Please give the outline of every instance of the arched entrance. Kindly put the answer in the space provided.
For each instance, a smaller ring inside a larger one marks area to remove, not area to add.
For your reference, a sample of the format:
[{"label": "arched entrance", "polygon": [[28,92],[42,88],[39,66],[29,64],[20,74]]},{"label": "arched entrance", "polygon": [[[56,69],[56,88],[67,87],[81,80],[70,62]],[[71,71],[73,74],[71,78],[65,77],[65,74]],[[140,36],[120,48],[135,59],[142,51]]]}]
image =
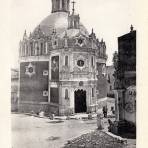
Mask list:
[{"label": "arched entrance", "polygon": [[75,113],[83,113],[87,111],[86,98],[86,91],[82,90],[79,90],[75,91]]}]

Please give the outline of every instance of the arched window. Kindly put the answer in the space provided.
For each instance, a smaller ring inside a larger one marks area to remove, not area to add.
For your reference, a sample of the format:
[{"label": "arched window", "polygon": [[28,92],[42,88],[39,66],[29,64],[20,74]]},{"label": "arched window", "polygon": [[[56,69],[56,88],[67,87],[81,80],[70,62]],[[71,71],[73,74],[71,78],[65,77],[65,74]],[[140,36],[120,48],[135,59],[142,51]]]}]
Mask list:
[{"label": "arched window", "polygon": [[68,66],[68,56],[65,56],[65,66]]},{"label": "arched window", "polygon": [[31,42],[30,44],[31,56],[33,56],[33,43]]},{"label": "arched window", "polygon": [[92,97],[94,97],[94,88],[92,88]]},{"label": "arched window", "polygon": [[65,99],[69,99],[68,94],[68,89],[65,89]]},{"label": "arched window", "polygon": [[69,0],[67,2],[67,6],[66,6],[69,11],[69,2],[70,4]]},{"label": "arched window", "polygon": [[59,0],[56,0],[57,11],[58,10],[60,9],[60,4]]},{"label": "arched window", "polygon": [[94,59],[92,55],[91,60],[91,66],[94,66]]},{"label": "arched window", "polygon": [[41,43],[41,55],[43,55],[43,43]]},{"label": "arched window", "polygon": [[65,0],[62,0],[62,9],[65,10]]},{"label": "arched window", "polygon": [[74,20],[74,28],[77,29],[77,22],[78,21]]},{"label": "arched window", "polygon": [[70,28],[73,28],[73,21],[71,19],[70,24]]},{"label": "arched window", "polygon": [[26,43],[26,56],[30,55],[29,54],[28,45]]},{"label": "arched window", "polygon": [[36,54],[37,56],[40,55],[40,51],[38,45],[37,48]]}]

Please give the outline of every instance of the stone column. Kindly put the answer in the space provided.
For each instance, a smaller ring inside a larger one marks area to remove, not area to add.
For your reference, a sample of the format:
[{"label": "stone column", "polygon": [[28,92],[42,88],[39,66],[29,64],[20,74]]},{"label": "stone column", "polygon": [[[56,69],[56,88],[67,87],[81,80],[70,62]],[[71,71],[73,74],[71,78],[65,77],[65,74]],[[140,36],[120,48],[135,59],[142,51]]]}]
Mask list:
[{"label": "stone column", "polygon": [[74,99],[75,101],[74,94],[74,89],[72,87],[70,90],[70,107],[73,111],[74,113]]},{"label": "stone column", "polygon": [[87,112],[90,112],[91,108],[91,88],[90,86],[87,90],[86,95],[86,100],[87,108]]},{"label": "stone column", "polygon": [[114,90],[115,98],[115,113],[116,121],[119,121],[119,105],[118,107],[119,103],[118,96],[118,91],[116,90]]},{"label": "stone column", "polygon": [[58,85],[59,93],[59,103],[62,107],[64,105],[63,102],[63,97],[64,99],[63,95],[65,94],[62,94],[62,89],[63,91],[61,84],[59,87]]},{"label": "stone column", "polygon": [[[74,66],[74,59],[73,54],[70,54],[69,59],[70,72],[73,72]],[[73,75],[71,74],[70,78],[73,78]]]},{"label": "stone column", "polygon": [[46,53],[45,54],[49,53],[48,52],[48,42],[46,42],[45,45],[45,51]]},{"label": "stone column", "polygon": [[49,81],[51,81],[51,58],[52,58],[50,54],[49,61]]},{"label": "stone column", "polygon": [[60,6],[59,10],[62,10],[62,0],[60,0],[59,5]]},{"label": "stone column", "polygon": [[67,7],[66,7],[69,12],[69,0],[67,2]]},{"label": "stone column", "polygon": [[50,80],[49,82],[50,78],[50,61],[48,67],[49,68],[48,71],[48,103],[50,103]]}]

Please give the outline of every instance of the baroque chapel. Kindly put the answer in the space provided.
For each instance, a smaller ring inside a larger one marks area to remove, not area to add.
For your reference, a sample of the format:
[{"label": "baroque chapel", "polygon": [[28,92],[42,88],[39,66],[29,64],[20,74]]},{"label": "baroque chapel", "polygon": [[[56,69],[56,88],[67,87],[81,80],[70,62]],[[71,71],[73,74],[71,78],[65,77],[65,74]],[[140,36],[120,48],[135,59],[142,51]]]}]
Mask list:
[{"label": "baroque chapel", "polygon": [[36,113],[43,111],[48,114],[49,113],[53,113],[59,115],[72,114],[76,113],[95,112],[97,108],[98,104],[97,103],[100,98],[106,97],[106,93],[104,92],[106,88],[106,71],[105,73],[107,56],[106,53],[106,45],[102,38],[100,42],[93,30],[90,34],[80,21],[80,15],[75,13],[74,4],[76,2],[72,2],[73,6],[72,13],[70,10],[70,0],[52,0],[52,9],[51,14],[44,19],[34,30],[29,36],[25,31],[23,38],[20,42],[19,55],[19,99],[18,108],[20,112],[30,112],[32,111]]}]

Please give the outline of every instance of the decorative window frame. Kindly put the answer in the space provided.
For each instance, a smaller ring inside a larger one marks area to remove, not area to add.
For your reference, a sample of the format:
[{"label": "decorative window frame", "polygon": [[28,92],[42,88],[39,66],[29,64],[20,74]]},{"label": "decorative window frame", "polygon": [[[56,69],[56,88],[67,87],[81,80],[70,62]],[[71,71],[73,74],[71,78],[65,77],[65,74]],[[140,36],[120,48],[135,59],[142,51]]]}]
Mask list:
[{"label": "decorative window frame", "polygon": [[[85,66],[86,68],[86,60],[83,56],[79,56],[75,61],[75,64],[78,68],[83,69]],[[80,66],[76,63],[80,60],[84,61],[84,65],[82,66]]]},{"label": "decorative window frame", "polygon": [[[81,47],[83,47],[86,43],[86,39],[82,36],[80,34],[80,36],[76,38],[75,46],[76,45],[77,45]],[[82,39],[82,43],[80,45],[79,40]]]},{"label": "decorative window frame", "polygon": [[[80,67],[84,67],[85,63],[85,61],[81,59],[77,60],[77,66]],[[82,63],[81,64],[80,66],[80,61],[81,62],[84,62]]]},{"label": "decorative window frame", "polygon": [[43,91],[43,95],[44,97],[48,97],[49,94],[48,91]]},{"label": "decorative window frame", "polygon": [[[58,39],[53,39],[52,42],[52,46],[54,50],[57,46],[58,48]],[[56,41],[56,45],[55,43]]]},{"label": "decorative window frame", "polygon": [[[26,66],[26,69],[25,74],[29,76],[30,78],[34,75],[36,74],[35,71],[35,65],[34,65],[31,63],[30,62],[28,66]],[[33,70],[31,73],[29,70],[31,67]]]}]

